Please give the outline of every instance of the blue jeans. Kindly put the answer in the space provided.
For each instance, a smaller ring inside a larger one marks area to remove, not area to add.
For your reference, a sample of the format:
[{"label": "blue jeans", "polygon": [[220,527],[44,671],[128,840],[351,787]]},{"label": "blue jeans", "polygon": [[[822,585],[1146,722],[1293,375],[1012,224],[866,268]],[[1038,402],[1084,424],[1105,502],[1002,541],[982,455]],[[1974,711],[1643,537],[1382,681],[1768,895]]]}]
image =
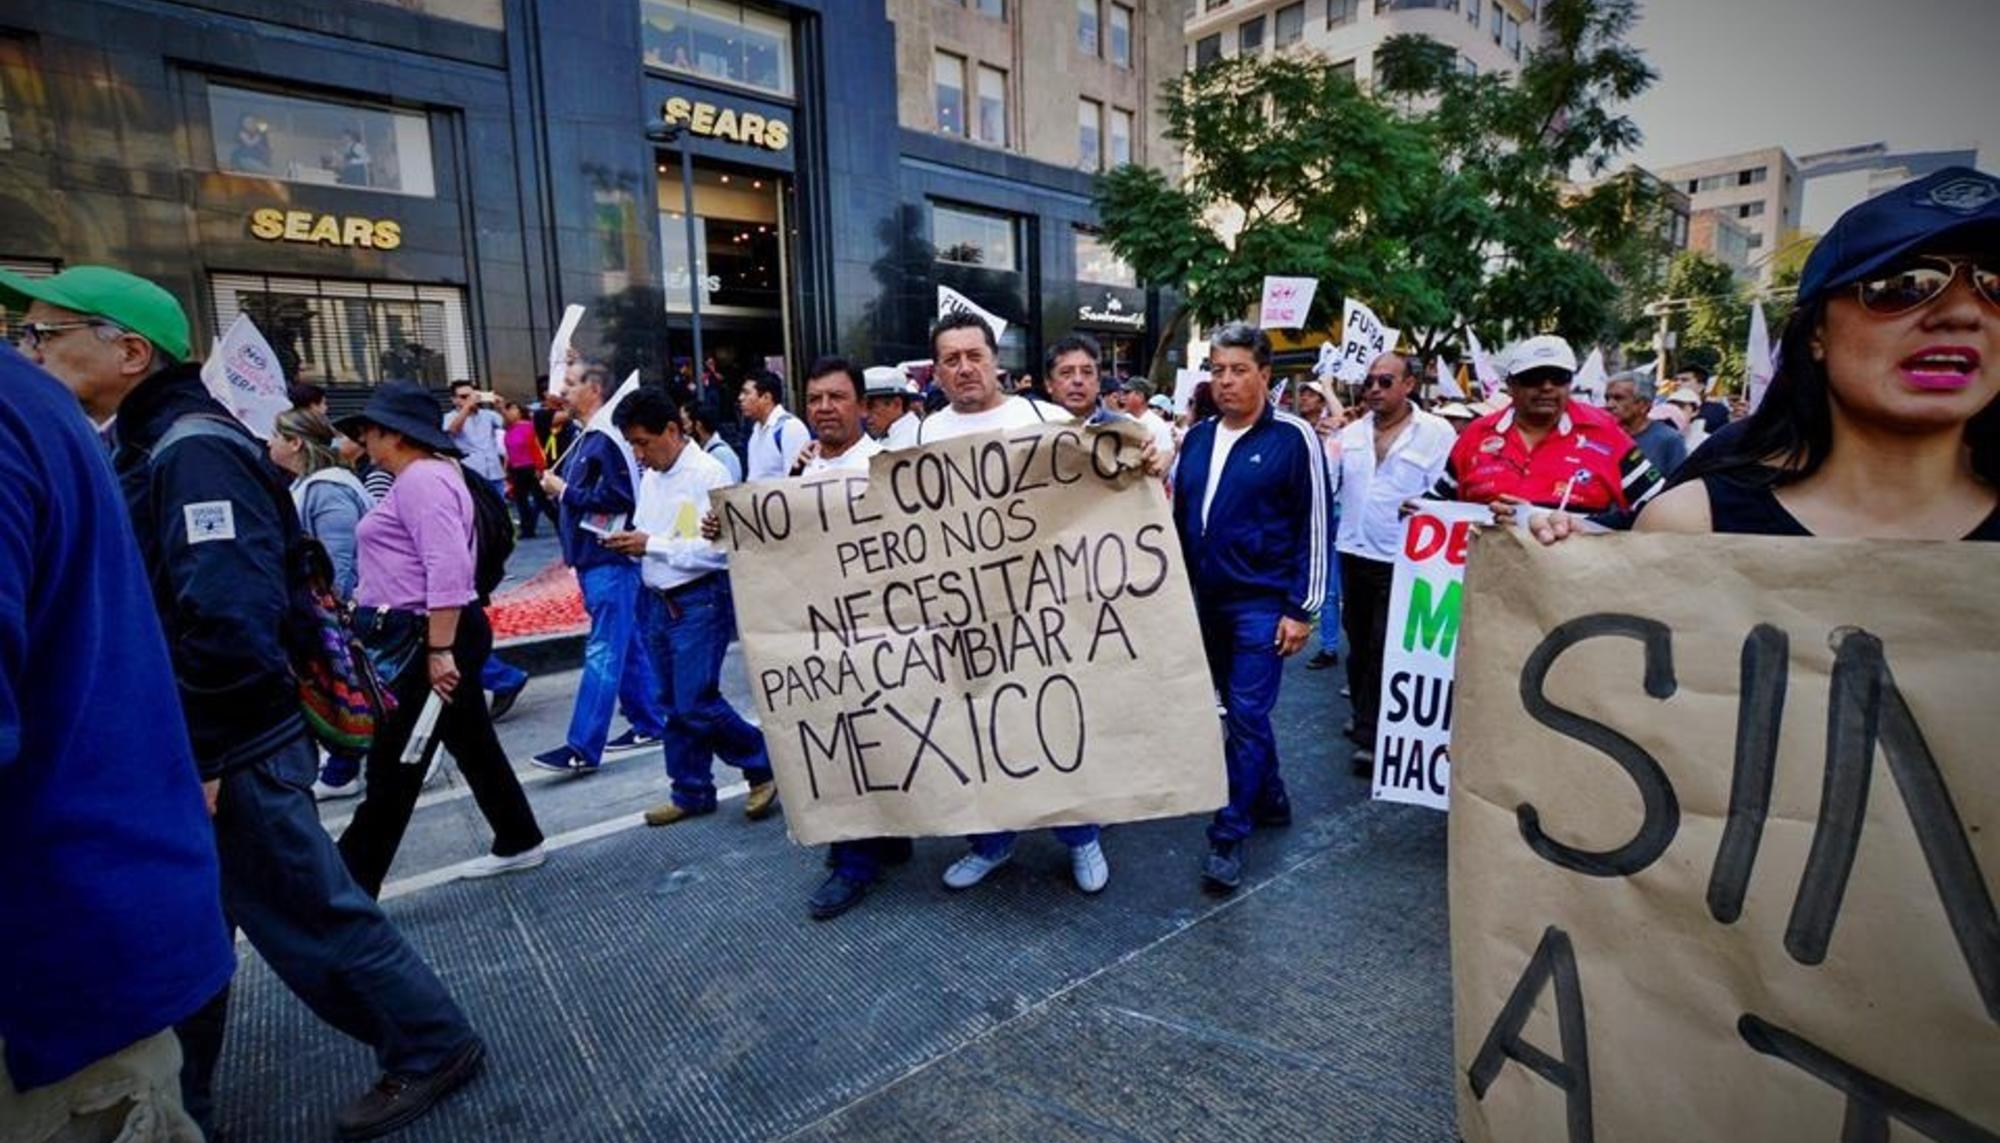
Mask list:
[{"label": "blue jeans", "polygon": [[653,665],[645,650],[638,617],[639,598],[643,590],[637,563],[592,566],[577,573],[585,607],[592,624],[586,640],[583,668],[566,744],[592,766],[601,761],[614,704],[621,708],[632,727],[653,738],[662,734],[662,719],[657,698],[659,691]]},{"label": "blue jeans", "polygon": [[1321,649],[1328,653],[1338,653],[1342,635],[1341,612],[1341,581],[1339,560],[1335,552],[1335,541],[1339,526],[1339,515],[1337,507],[1328,514],[1328,538],[1327,543],[1328,563],[1323,604],[1319,612],[1319,636]]},{"label": "blue jeans", "polygon": [[[1011,849],[1018,835],[1010,830],[992,833],[973,835],[969,838],[973,852],[988,858],[998,857]],[[1089,844],[1098,840],[1102,827],[1094,824],[1052,827],[1052,831],[1058,840],[1067,846],[1074,848]]]},{"label": "blue jeans", "polygon": [[483,689],[497,693],[517,689],[528,681],[529,675],[524,671],[504,661],[496,652],[489,655],[481,671],[481,685]]},{"label": "blue jeans", "polygon": [[711,767],[716,756],[743,770],[745,780],[754,785],[773,780],[762,732],[742,718],[720,692],[719,674],[733,632],[734,614],[730,589],[725,573],[712,573],[668,593],[643,589],[643,626],[661,682],[660,698],[665,717],[663,752],[674,804],[699,813],[714,809],[717,795]]},{"label": "blue jeans", "polygon": [[1280,689],[1283,660],[1274,645],[1282,612],[1277,602],[1250,601],[1196,608],[1212,678],[1225,706],[1225,749],[1229,801],[1218,811],[1207,833],[1211,843],[1240,842],[1251,833],[1254,810],[1286,800],[1270,716]]}]

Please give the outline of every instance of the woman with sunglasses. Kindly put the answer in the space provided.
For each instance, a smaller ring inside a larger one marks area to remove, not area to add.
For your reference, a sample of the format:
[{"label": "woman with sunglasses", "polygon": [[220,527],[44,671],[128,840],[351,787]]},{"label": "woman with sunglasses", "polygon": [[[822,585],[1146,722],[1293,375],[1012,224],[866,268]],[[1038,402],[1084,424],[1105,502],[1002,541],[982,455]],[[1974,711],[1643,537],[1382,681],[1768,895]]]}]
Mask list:
[{"label": "woman with sunglasses", "polygon": [[1845,213],[1813,251],[1800,282],[1798,305],[1782,337],[1778,370],[1760,406],[1748,420],[1721,432],[1677,473],[1677,484],[1640,515],[1639,530],[1918,540],[2000,540],[2000,253],[2000,180],[1966,168],[1949,168],[1860,205]]}]

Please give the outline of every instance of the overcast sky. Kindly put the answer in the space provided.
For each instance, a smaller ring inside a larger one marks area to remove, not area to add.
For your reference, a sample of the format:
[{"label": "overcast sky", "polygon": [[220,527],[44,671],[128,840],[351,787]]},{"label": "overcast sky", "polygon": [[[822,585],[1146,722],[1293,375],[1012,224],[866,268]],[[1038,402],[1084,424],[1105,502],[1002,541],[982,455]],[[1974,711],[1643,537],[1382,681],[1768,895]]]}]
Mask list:
[{"label": "overcast sky", "polygon": [[1794,155],[1885,140],[1894,151],[1981,147],[1981,167],[2000,172],[2000,0],[1643,0],[1642,18],[1633,38],[1662,76],[1629,110],[1646,136],[1637,159],[1643,166],[1657,167],[1773,145],[1783,146]]}]

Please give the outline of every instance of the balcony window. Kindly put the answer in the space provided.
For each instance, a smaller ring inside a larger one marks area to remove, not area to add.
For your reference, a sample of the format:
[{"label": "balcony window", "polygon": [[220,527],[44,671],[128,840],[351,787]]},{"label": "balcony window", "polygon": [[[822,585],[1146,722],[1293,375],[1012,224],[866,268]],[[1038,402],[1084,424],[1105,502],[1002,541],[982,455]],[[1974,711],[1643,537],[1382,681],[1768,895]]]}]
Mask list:
[{"label": "balcony window", "polygon": [[1198,68],[1214,63],[1222,58],[1221,35],[1217,33],[1206,36],[1197,41],[1194,51],[1194,66]]},{"label": "balcony window", "polygon": [[1133,9],[1125,5],[1113,3],[1110,8],[1107,45],[1111,62],[1117,67],[1129,69],[1132,65],[1132,37]]},{"label": "balcony window", "polygon": [[1108,165],[1115,166],[1132,162],[1133,112],[1115,108],[1110,111]]},{"label": "balcony window", "polygon": [[422,197],[434,197],[435,186],[428,118],[423,114],[283,95],[210,83],[207,89],[216,164],[220,170],[293,182],[344,186]]},{"label": "balcony window", "polygon": [[1077,280],[1086,283],[1127,288],[1137,288],[1136,276],[1129,264],[1117,256],[1098,234],[1083,230],[1075,230],[1075,257]]},{"label": "balcony window", "polygon": [[972,0],[971,7],[980,14],[997,19],[1004,20],[1006,16],[1005,5],[1005,0]]},{"label": "balcony window", "polygon": [[1497,45],[1503,42],[1505,21],[1507,17],[1498,0],[1491,0],[1490,17],[1490,29],[1493,42]]},{"label": "balcony window", "polygon": [[1077,49],[1084,54],[1094,57],[1100,54],[1100,31],[1099,0],[1077,0]]},{"label": "balcony window", "polygon": [[739,84],[788,97],[794,92],[790,23],[785,18],[727,0],[640,0],[642,47],[645,66]]},{"label": "balcony window", "polygon": [[1481,24],[1482,6],[1481,0],[1467,0],[1465,9],[1468,23],[1476,28]]},{"label": "balcony window", "polygon": [[1738,185],[1746,186],[1760,184],[1766,181],[1768,176],[1767,168],[1760,167],[1741,172],[1738,177]]},{"label": "balcony window", "polygon": [[1263,45],[1265,18],[1260,15],[1244,21],[1238,28],[1238,54],[1242,56],[1253,56],[1260,53]]},{"label": "balcony window", "polygon": [[1099,102],[1091,99],[1080,99],[1078,104],[1079,148],[1079,165],[1087,170],[1100,170],[1103,164],[1102,133],[1103,108]]},{"label": "balcony window", "polygon": [[1305,12],[1305,0],[1298,1],[1279,9],[1274,16],[1274,43],[1279,50],[1299,41],[1303,35]]},{"label": "balcony window", "polygon": [[934,203],[931,207],[932,241],[938,261],[1005,271],[1018,271],[1016,223],[1011,216]]},{"label": "balcony window", "polygon": [[1504,48],[1518,61],[1521,57],[1522,52],[1521,25],[1513,16],[1507,16],[1505,20],[1504,39]]},{"label": "balcony window", "polygon": [[1327,27],[1332,28],[1348,24],[1354,21],[1357,14],[1358,0],[1327,0]]},{"label": "balcony window", "polygon": [[966,62],[963,57],[944,52],[936,52],[934,59],[934,103],[937,128],[939,133],[962,136],[967,136],[965,87],[966,83]]},{"label": "balcony window", "polygon": [[982,142],[1003,147],[1008,144],[1007,121],[1007,72],[983,65],[978,68],[978,103],[977,138]]}]

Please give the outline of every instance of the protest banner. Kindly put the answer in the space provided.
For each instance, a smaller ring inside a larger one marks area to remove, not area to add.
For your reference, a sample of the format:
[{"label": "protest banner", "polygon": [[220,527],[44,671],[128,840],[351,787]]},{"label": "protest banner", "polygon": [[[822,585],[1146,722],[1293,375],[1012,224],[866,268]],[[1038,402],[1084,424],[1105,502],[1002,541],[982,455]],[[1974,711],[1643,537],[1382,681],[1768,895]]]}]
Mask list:
[{"label": "protest banner", "polygon": [[1353,298],[1344,299],[1343,336],[1335,375],[1339,380],[1350,383],[1362,381],[1369,367],[1381,355],[1394,349],[1400,338],[1400,331],[1384,325],[1369,307]]},{"label": "protest banner", "polygon": [[1176,369],[1173,397],[1174,412],[1177,416],[1187,413],[1196,390],[1200,384],[1208,379],[1207,371],[1201,367]]},{"label": "protest banner", "polygon": [[1330,340],[1319,345],[1312,371],[1314,376],[1331,381],[1337,372],[1339,361],[1339,346]]},{"label": "protest banner", "polygon": [[1770,382],[1775,375],[1775,361],[1766,317],[1759,300],[1753,300],[1751,320],[1745,352],[1745,395],[1752,412],[1759,407]]},{"label": "protest banner", "polygon": [[1594,347],[1574,376],[1571,389],[1572,396],[1594,406],[1603,406],[1608,377],[1602,349]]},{"label": "protest banner", "polygon": [[1124,424],[1100,429],[1045,426],[966,437],[875,457],[868,476],[844,473],[728,487],[714,492],[753,693],[793,837],[804,844],[878,836],[950,835],[1189,814],[1219,807],[1227,790],[1220,729],[1185,569],[1166,500],[1138,466],[1145,430]]},{"label": "protest banner", "polygon": [[1485,505],[1427,501],[1405,521],[1404,541],[1394,566],[1384,648],[1375,750],[1374,799],[1447,810],[1451,766],[1449,748],[1454,704],[1455,654],[1460,628],[1466,555],[1473,525],[1491,523],[1492,511]]},{"label": "protest banner", "polygon": [[1507,529],[1476,538],[1467,581],[1449,847],[1459,1129],[1467,1143],[1766,1141],[1996,1140],[2000,1123],[2000,931],[1991,890],[2000,862],[2000,771],[1992,765],[1994,679],[2000,675],[2000,549],[1983,543],[1937,544],[1680,535],[1602,537],[1545,548]]},{"label": "protest banner", "polygon": [[1504,379],[1497,366],[1491,359],[1475,331],[1468,328],[1467,334],[1470,355],[1473,363],[1475,377],[1479,384],[1482,397],[1490,397],[1500,390]]},{"label": "protest banner", "polygon": [[586,312],[586,308],[578,304],[571,304],[566,307],[550,346],[548,368],[549,390],[558,396],[565,396],[567,389],[567,360],[573,336]]},{"label": "protest banner", "polygon": [[983,308],[961,293],[940,283],[937,287],[937,316],[941,318],[951,313],[960,312],[970,313],[979,318],[991,329],[996,342],[1002,337],[1009,323],[1004,319]]},{"label": "protest banner", "polygon": [[1435,363],[1436,382],[1435,397],[1446,400],[1465,400],[1467,396],[1454,374],[1446,365],[1441,357]]},{"label": "protest banner", "polygon": [[1263,283],[1259,324],[1261,328],[1300,328],[1305,325],[1317,287],[1317,280],[1310,277],[1265,276]]},{"label": "protest banner", "polygon": [[275,430],[275,417],[291,407],[288,384],[277,356],[248,315],[239,313],[202,366],[200,374],[207,390],[259,439],[269,440]]}]

